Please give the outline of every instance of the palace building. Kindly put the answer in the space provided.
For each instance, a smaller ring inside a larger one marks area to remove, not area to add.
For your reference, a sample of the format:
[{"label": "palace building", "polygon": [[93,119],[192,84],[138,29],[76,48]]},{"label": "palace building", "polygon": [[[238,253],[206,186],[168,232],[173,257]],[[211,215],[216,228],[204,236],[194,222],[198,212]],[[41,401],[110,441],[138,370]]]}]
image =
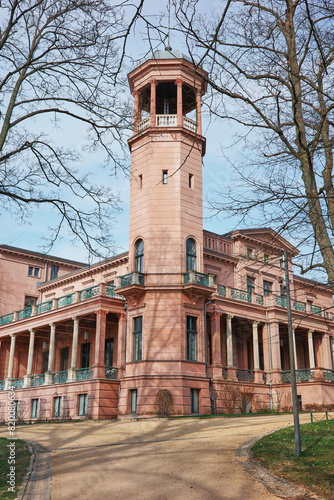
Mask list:
[{"label": "palace building", "polygon": [[283,252],[288,253],[293,327],[294,360],[297,370],[297,391],[301,407],[334,404],[334,316],[332,292],[328,286],[293,275],[291,262],[299,251],[270,228],[239,230],[221,235],[203,230],[202,201],[202,158],[206,152],[201,123],[201,99],[206,90],[206,73],[179,51],[160,51],[129,73],[129,82],[134,101],[134,129],[129,144],[131,156],[131,183],[129,251],[92,266],[0,245],[0,264],[3,277],[0,329],[0,419],[6,419],[7,390],[14,389],[18,419],[25,420],[72,418],[109,418],[157,414],[156,396],[159,389],[168,389],[172,395],[175,414],[222,413],[229,410],[231,387],[244,397],[246,412],[268,407],[283,409],[291,407],[291,379],[288,340],[287,299],[285,293]]}]

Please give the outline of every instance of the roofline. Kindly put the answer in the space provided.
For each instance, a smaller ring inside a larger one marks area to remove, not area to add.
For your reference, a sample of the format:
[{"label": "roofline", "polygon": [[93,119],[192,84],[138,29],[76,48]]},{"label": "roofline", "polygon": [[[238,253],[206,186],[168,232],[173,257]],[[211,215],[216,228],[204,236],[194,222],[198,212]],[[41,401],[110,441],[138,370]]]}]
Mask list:
[{"label": "roofline", "polygon": [[17,254],[25,256],[30,256],[43,260],[61,262],[65,264],[67,263],[70,265],[76,265],[82,267],[86,267],[88,263],[76,261],[70,259],[66,259],[61,257],[57,257],[52,255],[44,254],[43,253],[15,247],[8,245],[0,245],[0,253],[3,252],[14,254]]}]

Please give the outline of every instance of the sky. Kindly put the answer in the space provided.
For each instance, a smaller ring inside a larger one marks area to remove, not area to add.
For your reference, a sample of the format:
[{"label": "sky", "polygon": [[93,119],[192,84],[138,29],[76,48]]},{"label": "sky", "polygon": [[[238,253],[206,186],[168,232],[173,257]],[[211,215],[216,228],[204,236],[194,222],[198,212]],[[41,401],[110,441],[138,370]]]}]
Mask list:
[{"label": "sky", "polygon": [[[225,185],[232,182],[232,172],[229,162],[223,157],[222,149],[230,146],[233,141],[233,128],[229,124],[216,121],[203,111],[203,134],[207,139],[206,153],[203,163],[204,229],[223,234],[235,228],[236,221],[226,220],[223,214],[216,218],[206,207],[206,199],[211,197],[219,185]],[[22,225],[8,213],[1,213],[0,218],[0,244],[5,244],[34,251],[43,251],[45,247],[45,238],[49,232],[49,228],[52,224],[52,213],[45,209],[35,209],[27,224]],[[99,151],[88,154],[84,152],[84,159],[76,166],[79,170],[92,172],[95,178],[98,172],[97,180],[120,193],[122,212],[118,215],[116,223],[112,223],[112,232],[116,247],[116,254],[128,250],[129,201],[130,191],[130,179],[121,172],[116,176],[108,176],[108,169],[100,171],[97,167],[101,160]],[[49,253],[60,257],[87,262],[89,256],[86,249],[83,245],[73,245],[67,233],[63,232]],[[44,128],[50,128],[50,132],[60,134],[64,143],[72,146],[77,152],[82,153],[85,143],[84,131],[79,127],[71,128],[70,134],[65,130],[52,131],[50,122],[46,118]],[[140,59],[147,49],[143,27],[139,24],[128,42],[127,50],[133,59]],[[155,19],[154,15],[163,11],[167,12],[166,1],[145,1],[143,14]],[[177,36],[171,29],[171,44],[173,49],[178,49],[187,54],[182,36]],[[207,8],[215,6],[217,0],[209,0],[205,3]],[[131,103],[133,99],[129,91],[129,99]],[[231,155],[238,155],[237,151]]]}]

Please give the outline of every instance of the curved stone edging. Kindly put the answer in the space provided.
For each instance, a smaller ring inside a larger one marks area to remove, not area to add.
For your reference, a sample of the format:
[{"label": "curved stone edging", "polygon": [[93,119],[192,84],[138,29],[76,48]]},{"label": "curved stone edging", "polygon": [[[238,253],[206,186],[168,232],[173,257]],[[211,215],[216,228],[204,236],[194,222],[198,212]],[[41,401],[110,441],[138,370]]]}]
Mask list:
[{"label": "curved stone edging", "polygon": [[243,443],[236,449],[235,454],[236,459],[239,465],[245,469],[251,476],[265,486],[269,492],[281,498],[301,500],[325,500],[325,499],[313,496],[309,493],[303,490],[289,482],[272,474],[252,457],[251,449],[254,444],[263,437],[277,431],[278,429],[275,430],[252,438]]},{"label": "curved stone edging", "polygon": [[17,500],[51,500],[51,452],[46,448],[36,442],[23,440],[28,444],[30,452],[32,454],[29,467],[24,479],[18,495]]}]

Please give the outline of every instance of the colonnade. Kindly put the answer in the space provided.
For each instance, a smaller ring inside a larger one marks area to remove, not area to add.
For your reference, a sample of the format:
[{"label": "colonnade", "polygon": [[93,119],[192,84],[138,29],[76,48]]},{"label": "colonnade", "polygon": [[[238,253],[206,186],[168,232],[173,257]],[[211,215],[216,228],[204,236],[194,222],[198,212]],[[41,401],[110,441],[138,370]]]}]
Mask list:
[{"label": "colonnade", "polygon": [[[100,309],[95,311],[96,317],[95,342],[94,357],[92,366],[93,372],[93,378],[105,378],[105,365],[104,361],[106,332],[106,319],[108,311]],[[73,324],[71,350],[71,359],[70,366],[68,370],[68,382],[72,382],[76,381],[76,374],[78,359],[79,333],[80,317],[72,317]],[[44,384],[47,385],[52,384],[52,375],[54,371],[57,323],[53,322],[49,324],[50,329],[49,340],[49,348],[47,368]],[[32,327],[29,331],[29,342],[26,375],[25,373],[24,378],[23,387],[29,387],[31,384],[33,362],[35,351],[35,343],[36,329]],[[7,375],[5,379],[5,389],[9,388],[13,375],[16,340],[19,334],[10,334],[10,348]],[[120,340],[124,334],[125,313],[115,314],[118,318],[118,339]],[[117,366],[122,366],[122,356],[118,348]]]}]

